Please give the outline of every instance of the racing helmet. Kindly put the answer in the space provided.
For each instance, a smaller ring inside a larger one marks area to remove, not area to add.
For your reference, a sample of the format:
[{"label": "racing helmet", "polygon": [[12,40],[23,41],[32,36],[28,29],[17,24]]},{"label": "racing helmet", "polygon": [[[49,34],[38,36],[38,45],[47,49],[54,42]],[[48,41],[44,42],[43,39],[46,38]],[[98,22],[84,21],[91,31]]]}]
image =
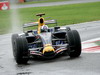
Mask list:
[{"label": "racing helmet", "polygon": [[47,25],[43,25],[41,28],[41,32],[48,32],[48,26]]}]

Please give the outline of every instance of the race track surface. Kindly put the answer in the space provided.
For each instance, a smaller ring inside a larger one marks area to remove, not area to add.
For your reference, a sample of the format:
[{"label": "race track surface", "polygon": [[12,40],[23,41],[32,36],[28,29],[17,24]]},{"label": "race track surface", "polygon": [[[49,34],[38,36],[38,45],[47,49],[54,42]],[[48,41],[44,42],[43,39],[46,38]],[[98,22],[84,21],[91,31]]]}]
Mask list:
[{"label": "race track surface", "polygon": [[[62,2],[49,2],[49,3],[26,4],[26,5],[13,5],[11,6],[11,9],[16,9],[16,8],[43,7],[43,6],[65,5],[66,4],[88,3],[88,2],[97,2],[97,1],[100,1],[100,0],[69,0],[69,1],[62,1]],[[13,0],[10,0],[11,2],[13,2]],[[12,4],[13,4],[13,3]]]},{"label": "race track surface", "polygon": [[[30,60],[27,65],[17,65],[15,61],[12,53],[11,40],[11,34],[7,34],[3,35],[0,35],[0,75],[54,75],[52,74],[57,75],[100,75],[100,61],[98,60],[100,60],[99,56],[100,58],[100,53],[82,53],[80,57],[79,58],[75,58],[71,59],[71,58],[67,56],[56,58],[57,59],[48,60],[42,61],[44,60]],[[72,29],[77,29],[79,31],[82,41],[82,42],[90,39],[98,38],[99,37],[100,39],[100,21],[93,21],[95,22],[91,22],[83,23],[79,24],[69,25]]]}]

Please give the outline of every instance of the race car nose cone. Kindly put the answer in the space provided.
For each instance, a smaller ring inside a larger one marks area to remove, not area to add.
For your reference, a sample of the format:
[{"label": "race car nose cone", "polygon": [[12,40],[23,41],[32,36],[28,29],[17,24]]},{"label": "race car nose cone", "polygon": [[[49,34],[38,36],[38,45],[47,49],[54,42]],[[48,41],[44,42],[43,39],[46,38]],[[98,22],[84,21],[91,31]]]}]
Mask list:
[{"label": "race car nose cone", "polygon": [[47,44],[46,44],[43,50],[43,54],[49,52],[47,53],[51,52],[54,52],[54,49],[51,45]]},{"label": "race car nose cone", "polygon": [[46,44],[43,50],[43,56],[47,58],[51,58],[55,56],[55,52],[53,47],[49,44]]},{"label": "race car nose cone", "polygon": [[45,52],[44,55],[46,57],[53,57],[55,55],[54,51],[49,51],[51,52]]}]

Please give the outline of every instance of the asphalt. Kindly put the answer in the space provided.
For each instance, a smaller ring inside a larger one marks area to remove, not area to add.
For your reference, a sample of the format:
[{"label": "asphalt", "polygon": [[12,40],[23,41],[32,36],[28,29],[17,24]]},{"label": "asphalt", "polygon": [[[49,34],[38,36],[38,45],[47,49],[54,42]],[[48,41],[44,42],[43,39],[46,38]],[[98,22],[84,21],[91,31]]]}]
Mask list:
[{"label": "asphalt", "polygon": [[[12,53],[11,40],[11,35],[12,33],[8,34],[2,35],[0,35],[0,75],[54,75],[52,74],[57,75],[100,75],[100,61],[98,60],[100,60],[99,56],[100,58],[100,53],[82,53],[80,57],[78,58],[71,59],[71,58],[67,56],[56,58],[57,59],[48,60],[42,61],[44,60],[30,60],[27,65],[17,65],[15,61]],[[69,25],[71,28],[72,29],[77,29],[79,31],[82,41],[86,41],[87,40],[96,38],[100,37],[100,21],[93,21],[95,22],[91,22],[83,23],[79,24]]]},{"label": "asphalt", "polygon": [[[23,8],[36,7],[51,6],[61,5],[70,4],[85,3],[92,2],[96,2],[100,1],[100,0],[70,0],[68,1],[56,2],[43,3],[31,4],[21,5],[11,5],[11,9]],[[12,3],[13,4],[13,0],[10,0]]]}]

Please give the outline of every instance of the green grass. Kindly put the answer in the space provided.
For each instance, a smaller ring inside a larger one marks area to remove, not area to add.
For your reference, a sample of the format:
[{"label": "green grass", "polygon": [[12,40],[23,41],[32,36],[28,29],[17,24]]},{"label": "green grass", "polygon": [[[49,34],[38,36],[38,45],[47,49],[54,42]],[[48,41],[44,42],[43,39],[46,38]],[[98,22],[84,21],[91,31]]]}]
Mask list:
[{"label": "green grass", "polygon": [[[32,19],[37,19],[39,18],[35,16],[35,14],[39,13],[43,13],[47,14],[43,17],[52,17],[53,19],[57,19],[58,23],[58,25],[62,26],[64,25],[73,24],[85,22],[91,21],[95,21],[100,20],[100,2],[96,2],[92,3],[88,3],[78,4],[65,5],[55,6],[41,7],[25,8],[23,8],[19,9],[19,13],[21,21],[21,24],[29,22],[32,22]],[[0,32],[1,34],[5,30],[7,31],[10,26],[11,23],[10,22],[9,15],[11,11],[10,10],[8,11],[0,11]]]},{"label": "green grass", "polygon": [[9,10],[5,11],[0,11],[0,34],[2,34],[8,32],[11,27],[11,23],[10,16],[11,11]]},{"label": "green grass", "polygon": [[65,1],[69,1],[67,0],[36,0],[38,1],[34,1],[22,3],[19,4],[31,4],[40,3],[53,2]]},{"label": "green grass", "polygon": [[94,42],[99,46],[100,46],[100,41],[96,41],[98,42]]},{"label": "green grass", "polygon": [[22,22],[24,23],[25,22],[29,22],[33,19],[37,19],[38,17],[35,16],[35,14],[39,13],[43,13],[47,14],[43,17],[52,17],[53,19],[57,19],[58,23],[58,24],[62,26],[63,25],[74,24],[84,22],[91,21],[95,21],[100,20],[100,2],[96,2],[94,3],[89,3],[77,4],[67,5],[55,6],[43,7],[27,8],[19,9],[20,14]]}]

